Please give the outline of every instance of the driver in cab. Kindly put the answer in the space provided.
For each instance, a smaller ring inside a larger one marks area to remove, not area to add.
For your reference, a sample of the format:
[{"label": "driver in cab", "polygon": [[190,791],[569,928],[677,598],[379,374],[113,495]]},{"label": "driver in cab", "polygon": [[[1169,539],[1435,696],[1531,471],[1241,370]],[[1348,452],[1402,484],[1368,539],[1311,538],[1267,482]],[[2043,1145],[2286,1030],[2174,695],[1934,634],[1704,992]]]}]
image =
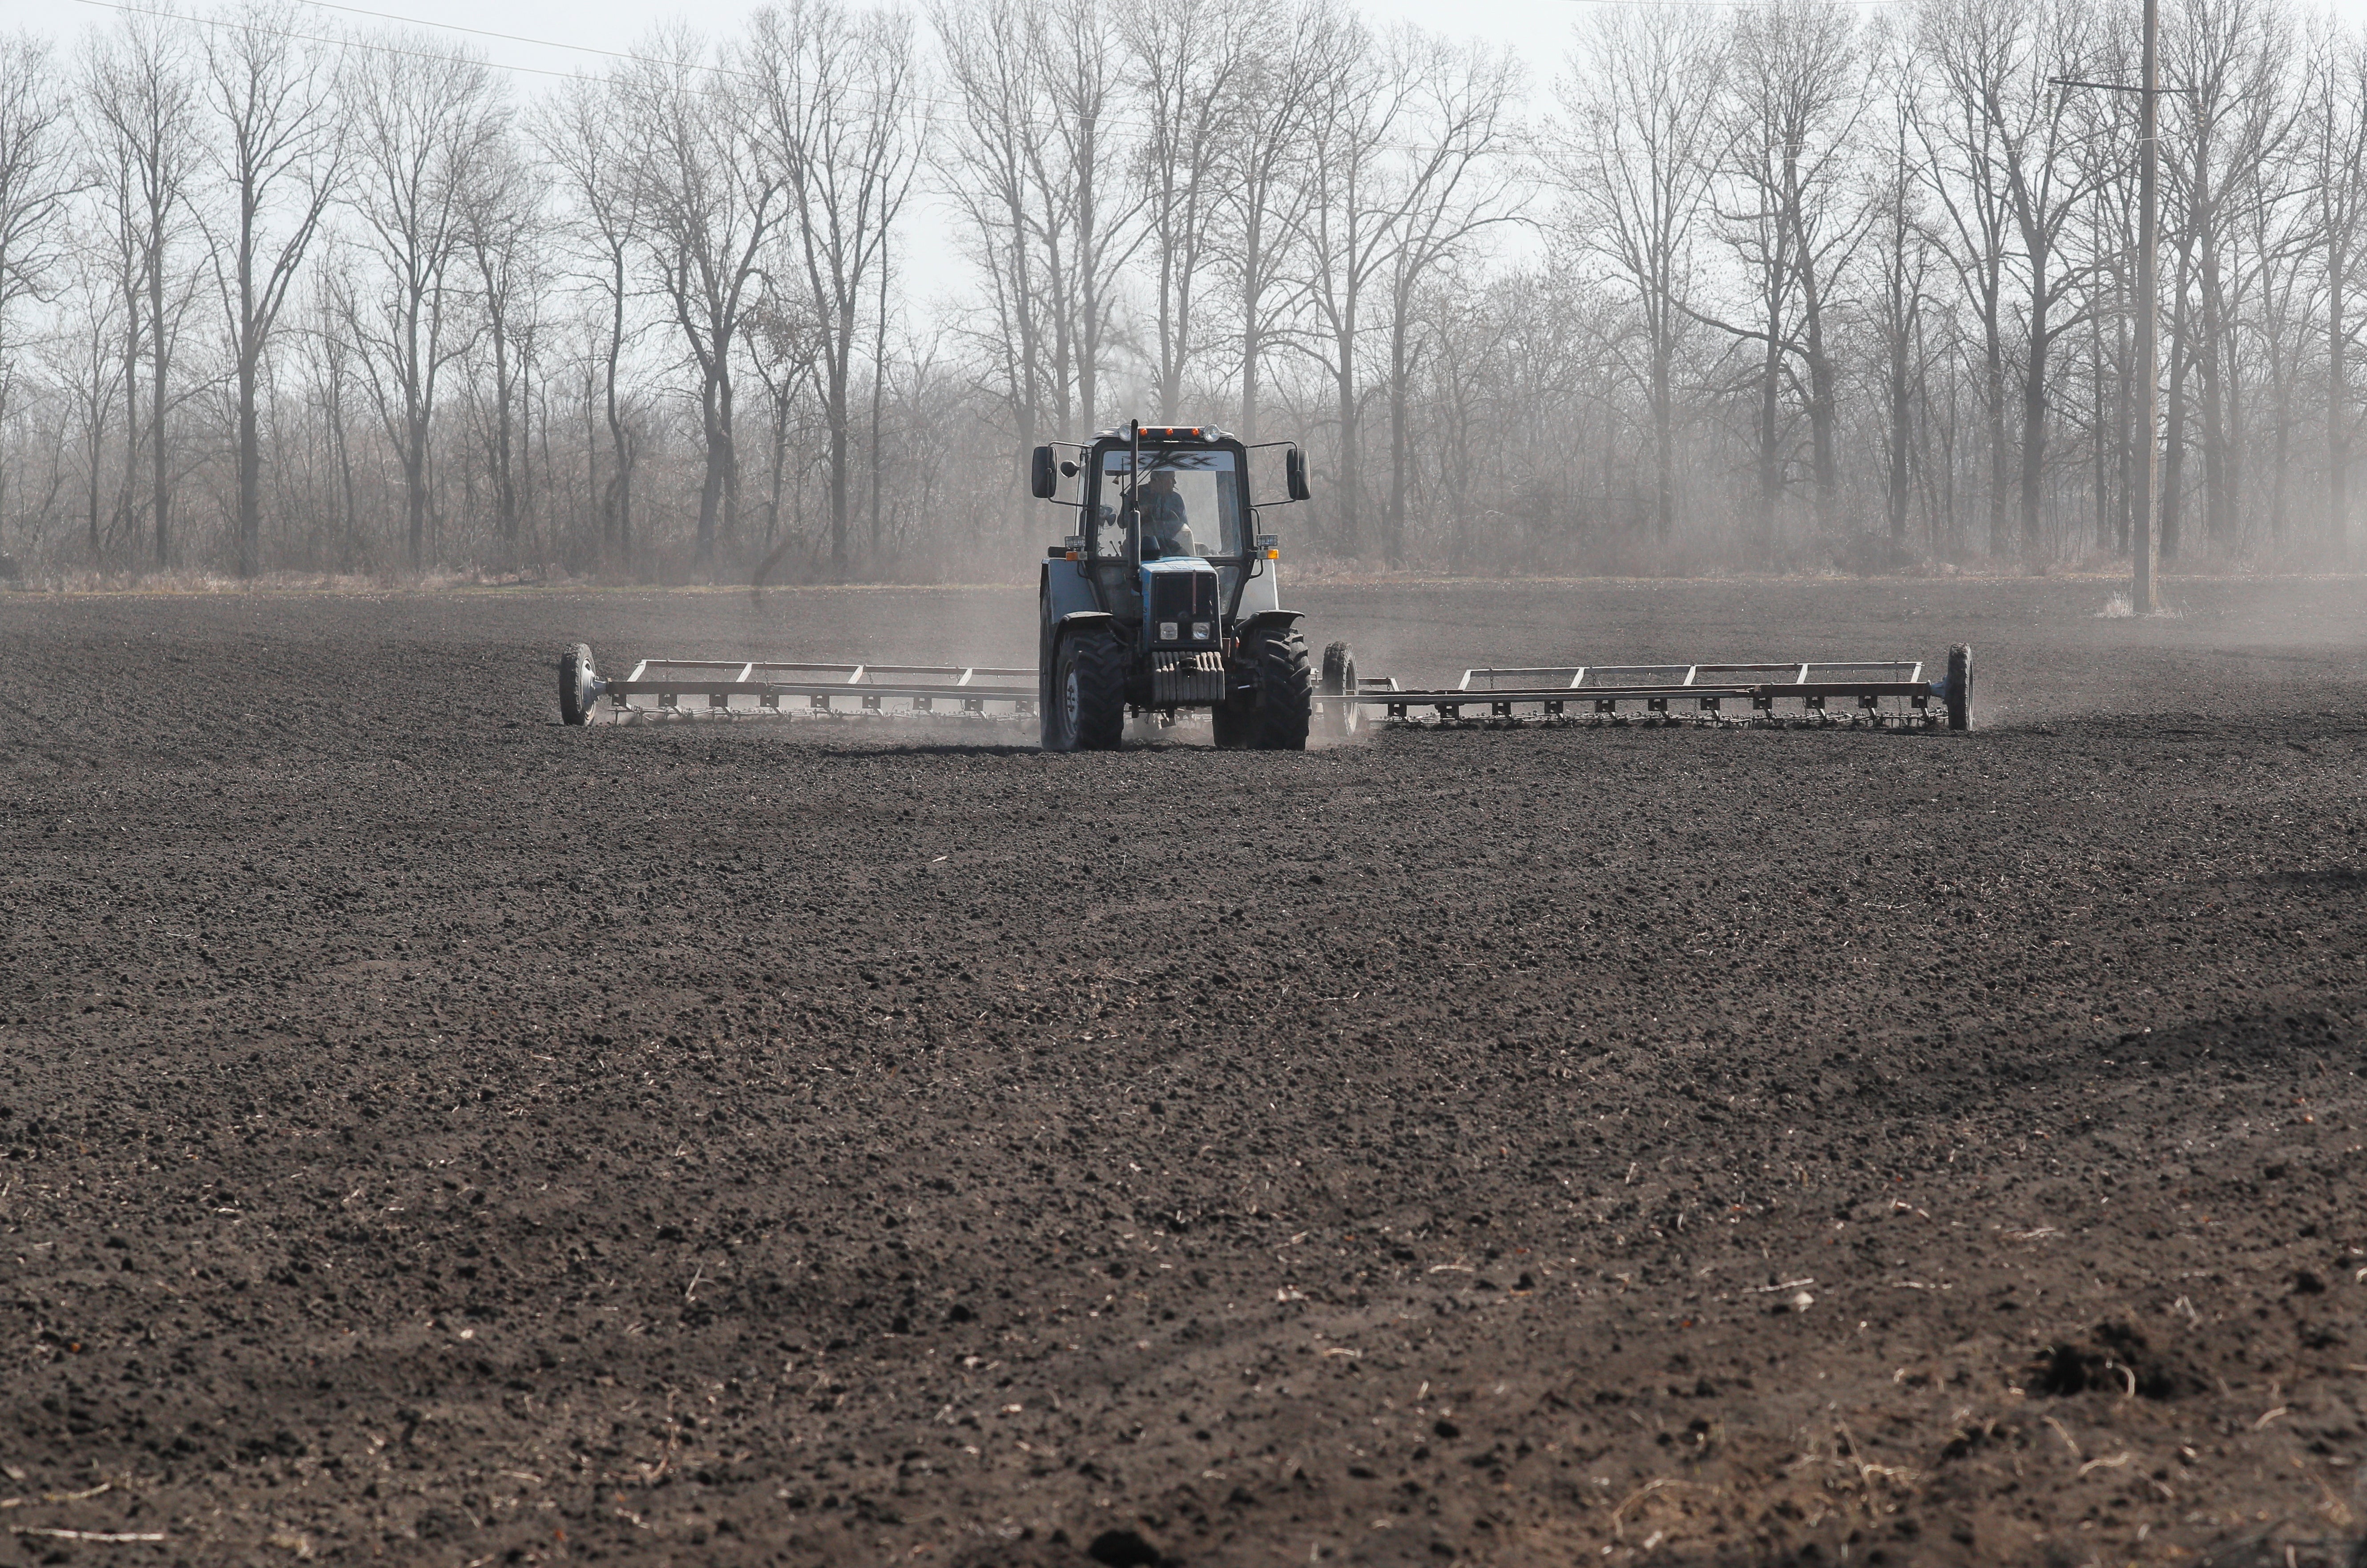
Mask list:
[{"label": "driver in cab", "polygon": [[1192,556],[1195,552],[1193,536],[1187,525],[1185,502],[1177,491],[1175,473],[1163,469],[1150,474],[1140,502],[1145,556]]}]

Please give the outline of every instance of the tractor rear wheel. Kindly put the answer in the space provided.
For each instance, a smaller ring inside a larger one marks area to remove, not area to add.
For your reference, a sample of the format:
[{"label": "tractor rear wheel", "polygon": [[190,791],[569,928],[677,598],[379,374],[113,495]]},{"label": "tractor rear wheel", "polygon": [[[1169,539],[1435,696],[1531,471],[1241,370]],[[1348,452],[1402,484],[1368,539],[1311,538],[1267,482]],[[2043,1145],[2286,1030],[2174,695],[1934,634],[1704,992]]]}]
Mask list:
[{"label": "tractor rear wheel", "polygon": [[1256,684],[1256,705],[1251,717],[1249,744],[1262,750],[1305,750],[1311,721],[1314,684],[1305,638],[1295,627],[1262,630],[1248,639],[1242,652],[1251,668]]},{"label": "tractor rear wheel", "polygon": [[1112,750],[1120,746],[1126,716],[1126,674],[1123,652],[1114,633],[1107,626],[1089,626],[1072,632],[1062,639],[1054,675],[1052,728],[1057,731],[1059,750]]},{"label": "tractor rear wheel", "polygon": [[1355,735],[1360,726],[1361,707],[1353,699],[1358,690],[1356,663],[1352,647],[1344,641],[1336,641],[1328,646],[1323,653],[1320,692],[1324,701],[1327,733],[1342,739]]}]

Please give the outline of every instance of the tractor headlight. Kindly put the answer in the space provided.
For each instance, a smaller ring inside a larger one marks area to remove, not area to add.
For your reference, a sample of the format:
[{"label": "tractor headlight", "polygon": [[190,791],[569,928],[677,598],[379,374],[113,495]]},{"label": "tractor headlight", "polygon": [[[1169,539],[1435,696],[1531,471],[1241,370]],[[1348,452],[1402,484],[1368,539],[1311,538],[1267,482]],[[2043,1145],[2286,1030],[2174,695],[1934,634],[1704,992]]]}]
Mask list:
[{"label": "tractor headlight", "polygon": [[1171,642],[1178,639],[1178,623],[1172,621],[1161,621],[1160,625],[1159,637],[1161,641]]},{"label": "tractor headlight", "polygon": [[1206,621],[1193,623],[1193,637],[1195,640],[1207,641],[1211,636],[1211,625]]}]

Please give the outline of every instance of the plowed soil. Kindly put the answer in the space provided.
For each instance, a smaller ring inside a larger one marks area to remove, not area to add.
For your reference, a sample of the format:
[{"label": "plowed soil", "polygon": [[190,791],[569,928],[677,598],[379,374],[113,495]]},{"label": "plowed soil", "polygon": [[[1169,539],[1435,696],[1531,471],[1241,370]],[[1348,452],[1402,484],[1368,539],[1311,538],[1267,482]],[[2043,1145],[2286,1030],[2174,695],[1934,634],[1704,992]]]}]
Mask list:
[{"label": "plowed soil", "polygon": [[2177,582],[2174,620],[2102,619],[2111,583],[2107,582],[1332,584],[1302,592],[1315,640],[1354,639],[1367,672],[1433,682],[1469,664],[1908,654],[1975,645],[1982,684],[1971,735],[1619,729],[1392,731],[1298,755],[1214,752],[1192,728],[1110,755],[1044,756],[1013,726],[758,719],[561,728],[552,659],[581,637],[612,667],[648,653],[1029,661],[1034,606],[1025,590],[16,599],[0,602],[6,861],[0,861],[0,1562],[844,1563],[2339,1563],[2361,1533],[2367,1414],[2367,586]]}]

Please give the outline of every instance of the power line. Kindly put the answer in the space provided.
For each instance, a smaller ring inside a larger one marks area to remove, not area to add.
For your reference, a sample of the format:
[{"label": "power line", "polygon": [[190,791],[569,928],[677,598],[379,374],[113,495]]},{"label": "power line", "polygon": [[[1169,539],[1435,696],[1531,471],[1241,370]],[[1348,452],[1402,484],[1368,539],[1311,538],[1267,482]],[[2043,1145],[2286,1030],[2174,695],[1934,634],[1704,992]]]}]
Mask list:
[{"label": "power line", "polygon": [[232,20],[185,15],[178,12],[122,4],[118,0],[74,0],[77,4],[130,14],[155,17],[200,26],[232,28],[251,33],[311,42],[340,49],[359,49],[411,58],[529,73],[565,80],[574,78],[575,73],[533,67],[498,63],[469,56],[440,54],[353,38],[333,38],[297,32]]},{"label": "power line", "polygon": [[708,70],[729,73],[727,68],[693,62],[663,61],[629,52],[512,34],[396,15],[337,3],[333,0],[300,0],[303,5],[426,28],[452,31],[530,45],[592,54],[617,60],[683,69]]}]

